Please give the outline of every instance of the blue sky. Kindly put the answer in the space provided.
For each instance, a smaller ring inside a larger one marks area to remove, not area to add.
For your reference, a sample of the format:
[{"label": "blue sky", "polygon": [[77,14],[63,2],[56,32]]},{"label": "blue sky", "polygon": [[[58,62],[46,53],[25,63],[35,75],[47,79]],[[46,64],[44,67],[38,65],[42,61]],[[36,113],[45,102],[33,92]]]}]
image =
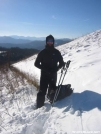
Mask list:
[{"label": "blue sky", "polygon": [[81,36],[99,29],[101,29],[101,0],[0,0],[0,36],[9,35],[33,36],[40,37],[45,37],[50,34],[51,34],[56,38],[75,38]]}]

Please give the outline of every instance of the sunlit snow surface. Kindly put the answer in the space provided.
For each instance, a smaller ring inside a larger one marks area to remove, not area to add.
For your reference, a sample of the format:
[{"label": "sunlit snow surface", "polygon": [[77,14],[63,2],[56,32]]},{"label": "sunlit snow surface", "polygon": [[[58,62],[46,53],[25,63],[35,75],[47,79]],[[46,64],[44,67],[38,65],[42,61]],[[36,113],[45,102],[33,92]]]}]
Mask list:
[{"label": "sunlit snow surface", "polygon": [[[79,38],[67,44],[58,47],[56,48],[60,50],[65,62],[71,59],[71,63],[65,78],[63,84],[67,84],[70,83],[74,89],[74,93],[70,96],[56,103],[55,104],[52,108],[46,98],[45,104],[46,105],[41,108],[36,110],[34,110],[34,106],[36,98],[35,96],[31,97],[31,101],[28,102],[28,104],[20,106],[20,110],[17,110],[15,106],[12,105],[12,106],[9,110],[12,117],[6,118],[6,124],[1,125],[1,134],[56,134],[74,134],[76,133],[81,134],[96,133],[101,134],[101,30],[92,33],[85,36]],[[26,60],[20,62],[15,64],[14,66],[31,76],[36,75],[39,80],[40,78],[40,70],[38,69],[34,66],[34,62],[36,58],[36,55],[35,55]],[[60,74],[60,70],[58,73],[58,80],[60,75]],[[7,105],[7,103],[4,104]],[[2,118],[1,121],[2,123]]]}]

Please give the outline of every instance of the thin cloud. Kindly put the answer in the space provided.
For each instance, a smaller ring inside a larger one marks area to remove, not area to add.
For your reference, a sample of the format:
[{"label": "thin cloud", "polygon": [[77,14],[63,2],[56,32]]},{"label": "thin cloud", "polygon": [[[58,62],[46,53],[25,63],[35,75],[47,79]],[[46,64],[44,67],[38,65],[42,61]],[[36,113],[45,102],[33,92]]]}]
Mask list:
[{"label": "thin cloud", "polygon": [[18,22],[21,23],[29,25],[34,25],[34,23],[26,22]]},{"label": "thin cloud", "polygon": [[45,24],[40,24],[42,23],[38,24],[25,21],[20,21],[16,22],[18,21],[14,22],[17,23],[25,25],[43,25]]},{"label": "thin cloud", "polygon": [[53,19],[57,19],[56,18],[53,14],[52,17]]}]

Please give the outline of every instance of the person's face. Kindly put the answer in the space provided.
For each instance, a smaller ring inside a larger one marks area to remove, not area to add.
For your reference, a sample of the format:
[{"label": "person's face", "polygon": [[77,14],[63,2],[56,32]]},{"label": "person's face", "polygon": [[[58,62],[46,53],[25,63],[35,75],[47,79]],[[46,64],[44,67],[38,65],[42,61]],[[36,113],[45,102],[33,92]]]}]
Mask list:
[{"label": "person's face", "polygon": [[53,39],[49,39],[48,38],[47,43],[49,46],[53,45],[54,42]]}]

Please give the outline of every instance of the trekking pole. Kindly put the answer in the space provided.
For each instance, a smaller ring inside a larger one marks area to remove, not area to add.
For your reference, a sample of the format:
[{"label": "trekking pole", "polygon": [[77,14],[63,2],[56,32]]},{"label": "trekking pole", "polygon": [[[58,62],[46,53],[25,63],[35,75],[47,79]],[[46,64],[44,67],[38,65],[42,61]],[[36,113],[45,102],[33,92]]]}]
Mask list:
[{"label": "trekking pole", "polygon": [[[61,74],[58,84],[59,86],[59,82],[60,83],[62,78],[63,72],[65,65],[61,70]],[[66,63],[65,62],[65,64],[66,64]]]},{"label": "trekking pole", "polygon": [[67,61],[65,71],[63,78],[61,82],[61,86],[62,84],[64,79],[67,72],[67,70],[71,61]]},{"label": "trekking pole", "polygon": [[[58,87],[55,94],[52,104],[53,107],[54,103],[56,100],[59,94],[61,87],[62,84],[64,79],[67,72],[67,70],[71,61],[67,61],[66,65],[65,63],[66,67],[64,68],[63,69],[62,67],[60,79],[58,85]],[[64,73],[62,81],[61,80],[63,72],[63,71],[65,68],[65,73]],[[61,82],[61,84],[59,83]],[[60,87],[59,85],[60,84]]]},{"label": "trekking pole", "polygon": [[[61,73],[60,78],[58,83],[58,87],[60,83],[62,78],[64,67],[61,69]],[[56,90],[52,104],[53,107],[53,103],[55,102],[55,100],[58,90]]]},{"label": "trekking pole", "polygon": [[[66,69],[63,77],[63,78],[61,82],[61,85],[60,83],[59,81],[58,86],[58,87],[55,94],[52,104],[52,107],[57,98],[61,88],[61,86],[62,83],[66,73]],[[59,83],[60,85],[59,87]],[[60,76],[60,78],[61,78],[61,77]]]}]

